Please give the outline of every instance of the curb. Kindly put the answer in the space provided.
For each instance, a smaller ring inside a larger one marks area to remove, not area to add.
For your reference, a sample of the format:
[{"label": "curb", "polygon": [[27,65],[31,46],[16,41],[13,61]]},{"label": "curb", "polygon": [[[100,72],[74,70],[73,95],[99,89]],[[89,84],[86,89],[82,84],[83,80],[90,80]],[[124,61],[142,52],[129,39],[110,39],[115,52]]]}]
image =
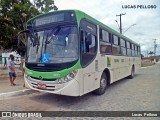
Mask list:
[{"label": "curb", "polygon": [[22,90],[16,91],[4,93],[0,93],[0,100],[1,100],[13,97],[18,96],[20,96],[33,93],[36,92],[30,89],[24,89]]}]

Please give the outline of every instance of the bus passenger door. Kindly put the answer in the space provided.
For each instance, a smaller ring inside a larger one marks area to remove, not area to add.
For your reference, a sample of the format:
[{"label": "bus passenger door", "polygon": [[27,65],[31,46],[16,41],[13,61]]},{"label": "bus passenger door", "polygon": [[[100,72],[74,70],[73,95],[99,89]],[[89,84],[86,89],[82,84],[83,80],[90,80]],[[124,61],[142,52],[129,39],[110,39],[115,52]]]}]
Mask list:
[{"label": "bus passenger door", "polygon": [[95,89],[95,60],[97,48],[96,43],[97,43],[97,39],[95,35],[87,31],[81,30],[81,38],[80,42],[81,50],[81,64],[83,68],[82,72],[83,74],[83,90],[84,92],[82,93],[87,93]]}]

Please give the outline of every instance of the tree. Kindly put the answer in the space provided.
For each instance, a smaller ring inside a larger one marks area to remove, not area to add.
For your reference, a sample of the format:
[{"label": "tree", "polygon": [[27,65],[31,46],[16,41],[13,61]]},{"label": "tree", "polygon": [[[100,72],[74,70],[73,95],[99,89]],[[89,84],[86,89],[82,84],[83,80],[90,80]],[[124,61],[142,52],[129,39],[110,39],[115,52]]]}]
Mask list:
[{"label": "tree", "polygon": [[151,50],[148,54],[151,56],[154,54],[153,50],[152,52]]},{"label": "tree", "polygon": [[[17,45],[17,38],[18,32],[25,29],[25,25],[24,25],[26,21],[27,20],[35,15],[38,15],[39,13],[37,9],[35,9],[31,2],[28,0],[1,0],[0,3],[0,14],[1,12],[0,21],[0,25],[1,23],[0,30],[0,35],[1,33],[0,40],[0,46],[4,48],[2,49],[9,49],[16,50],[17,48],[16,43]],[[26,15],[24,18],[23,14],[27,14]]]},{"label": "tree", "polygon": [[144,56],[145,55],[141,54],[141,58],[144,58]]},{"label": "tree", "polygon": [[[17,38],[18,32],[19,32],[25,29],[25,22],[34,16],[42,13],[43,12],[47,12],[52,9],[57,10],[58,8],[54,5],[54,1],[52,0],[44,0],[44,2],[41,0],[35,0],[34,4],[31,3],[30,0],[0,0],[0,48],[7,49],[17,50]],[[41,1],[40,2],[40,3],[37,2]]]},{"label": "tree", "polygon": [[39,11],[43,13],[44,12],[49,12],[51,10],[58,10],[57,6],[55,6],[54,1],[55,0],[34,0],[34,4],[36,8],[38,8]]}]

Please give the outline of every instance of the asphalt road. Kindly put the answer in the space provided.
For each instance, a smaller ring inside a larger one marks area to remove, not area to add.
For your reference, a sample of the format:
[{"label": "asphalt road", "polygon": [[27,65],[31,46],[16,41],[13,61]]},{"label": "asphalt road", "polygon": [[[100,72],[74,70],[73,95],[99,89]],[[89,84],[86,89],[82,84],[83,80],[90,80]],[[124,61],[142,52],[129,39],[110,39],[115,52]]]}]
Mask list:
[{"label": "asphalt road", "polygon": [[89,93],[83,96],[79,97],[75,97],[63,96],[46,93],[38,93],[38,92],[21,96],[13,97],[8,99],[2,100],[0,100],[0,110],[3,111],[57,111],[160,111],[160,64],[144,68],[141,68],[134,78],[135,79],[128,79],[126,78],[114,83],[108,87],[105,94],[101,96],[97,96],[91,93]]}]

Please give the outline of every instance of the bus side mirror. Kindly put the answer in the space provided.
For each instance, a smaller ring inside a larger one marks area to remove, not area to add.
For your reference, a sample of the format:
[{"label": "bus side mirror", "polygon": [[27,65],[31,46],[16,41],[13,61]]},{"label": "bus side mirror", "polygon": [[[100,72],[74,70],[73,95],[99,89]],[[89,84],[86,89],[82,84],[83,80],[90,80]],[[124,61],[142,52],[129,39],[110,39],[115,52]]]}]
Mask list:
[{"label": "bus side mirror", "polygon": [[24,31],[23,31],[18,34],[18,38],[17,41],[18,39],[17,45],[18,49],[17,52],[22,56],[24,56],[25,52],[26,42],[26,32]]},{"label": "bus side mirror", "polygon": [[26,35],[26,33],[30,32],[28,30],[24,30],[24,31],[19,32],[18,37],[18,45],[17,43],[18,48],[21,47],[19,48],[23,47],[20,45],[26,46],[26,40],[27,42],[26,38],[27,40]]},{"label": "bus side mirror", "polygon": [[25,48],[25,34],[24,33],[20,33],[18,36],[18,42],[17,47],[20,49],[25,50],[22,48]]},{"label": "bus side mirror", "polygon": [[92,35],[90,33],[87,37],[86,42],[87,45],[91,45],[92,43]]}]

